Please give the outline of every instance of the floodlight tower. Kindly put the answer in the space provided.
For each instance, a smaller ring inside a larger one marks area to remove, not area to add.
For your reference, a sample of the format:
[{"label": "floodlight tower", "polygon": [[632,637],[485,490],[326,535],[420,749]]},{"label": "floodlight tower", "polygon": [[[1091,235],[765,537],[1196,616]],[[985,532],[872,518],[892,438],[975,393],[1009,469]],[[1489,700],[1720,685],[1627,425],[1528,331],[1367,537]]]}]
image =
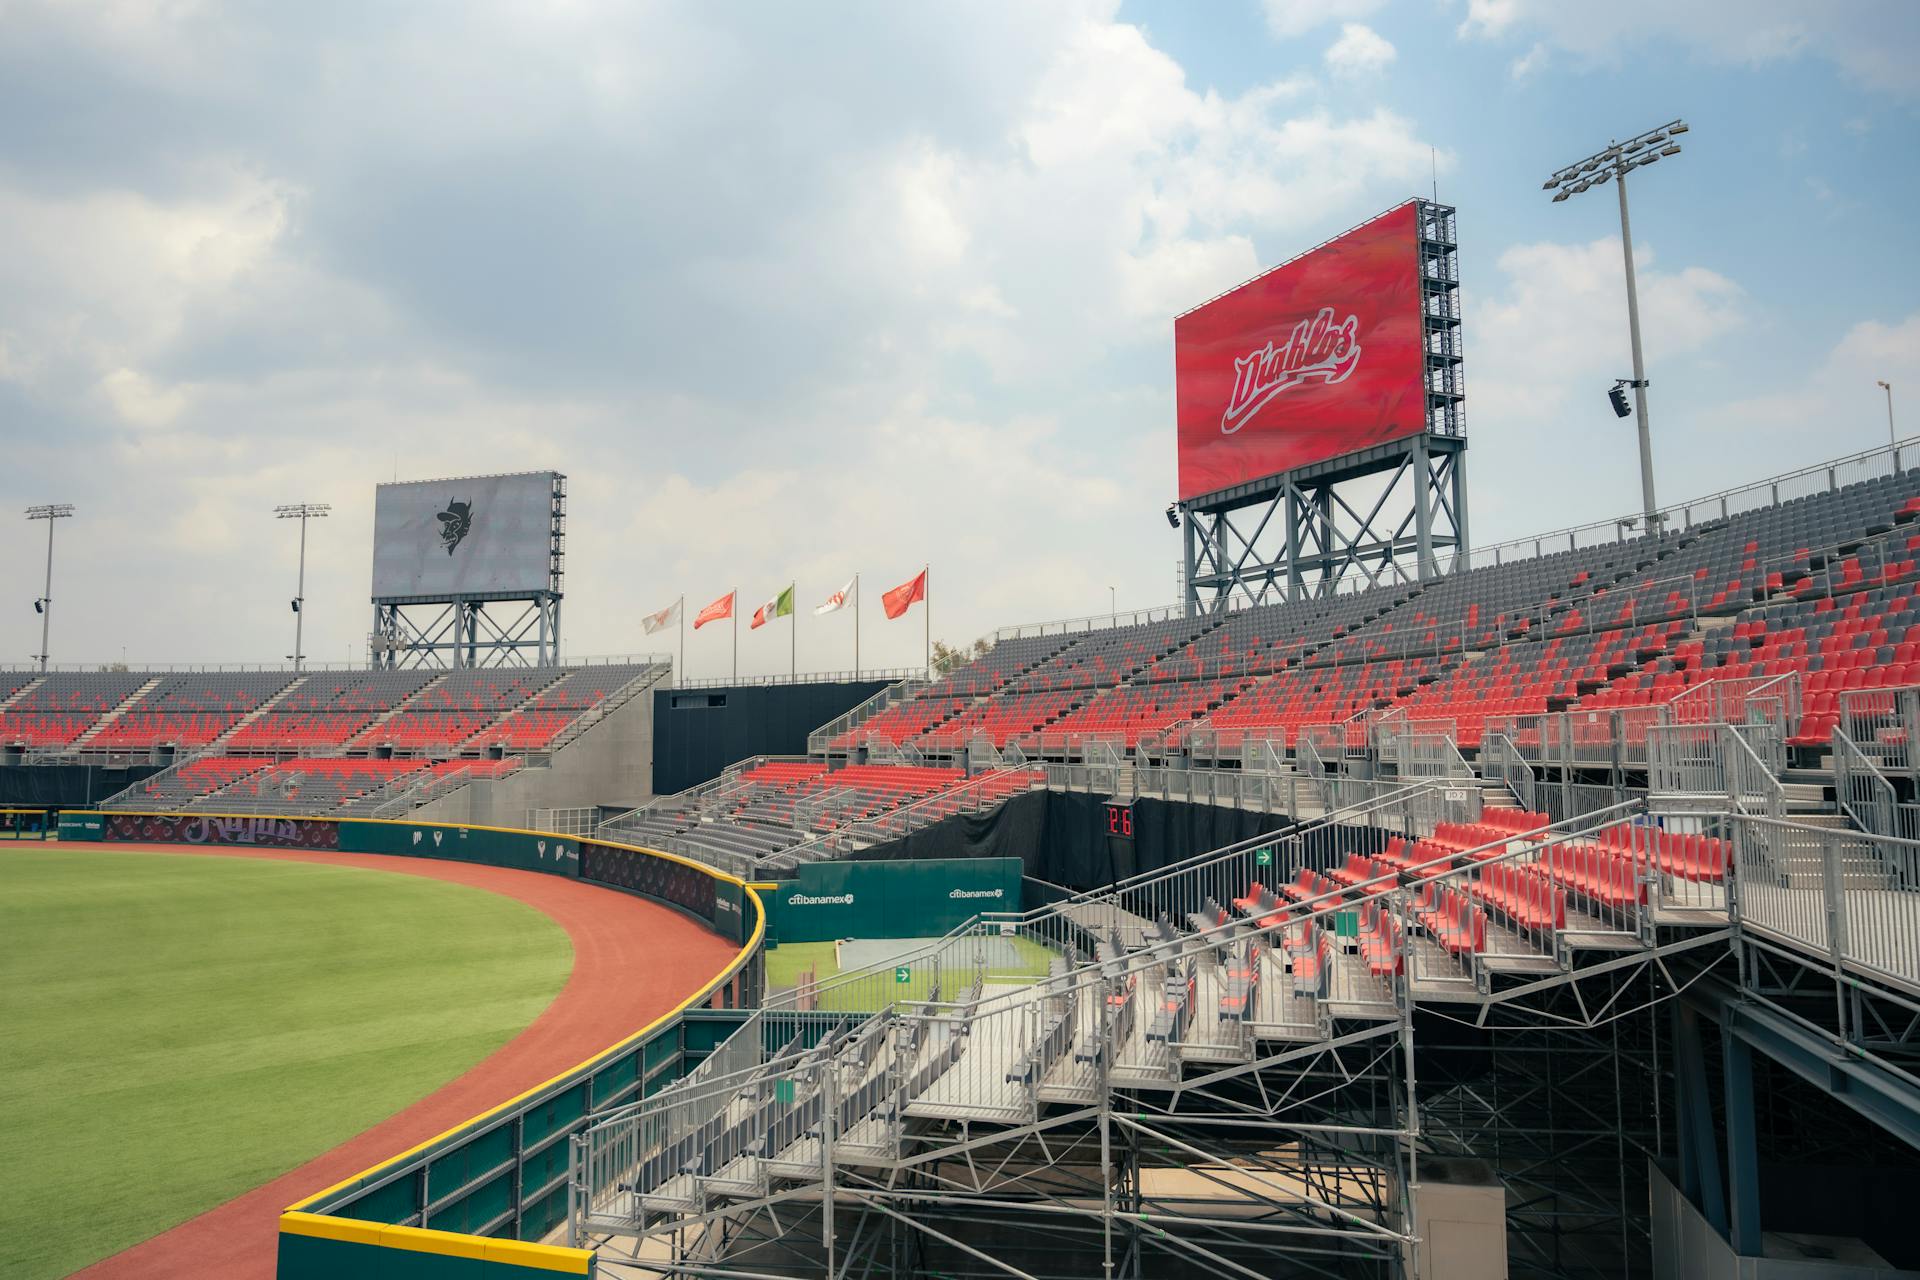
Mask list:
[{"label": "floodlight tower", "polygon": [[1622,142],[1611,142],[1607,148],[1552,175],[1542,189],[1556,192],[1552,198],[1556,203],[1611,180],[1617,185],[1621,223],[1633,376],[1630,384],[1634,391],[1646,532],[1655,533],[1656,505],[1646,391],[1648,383],[1644,371],[1628,205],[1626,173],[1680,153],[1682,147],[1671,139],[1689,131],[1685,121],[1675,121]]},{"label": "floodlight tower", "polygon": [[300,519],[300,553],[296,595],[290,603],[296,620],[296,640],[291,658],[296,672],[300,670],[304,656],[302,647],[304,592],[304,567],[306,540],[306,524],[309,519],[327,517],[330,511],[330,503],[297,503],[278,506],[274,510],[279,519]]},{"label": "floodlight tower", "polygon": [[37,656],[40,671],[44,673],[48,665],[51,604],[51,577],[53,557],[53,540],[54,522],[59,519],[72,517],[76,510],[71,503],[33,505],[26,510],[28,520],[44,520],[48,522],[48,537],[45,584],[42,597],[34,602],[36,611],[41,614],[43,623],[41,649]]}]

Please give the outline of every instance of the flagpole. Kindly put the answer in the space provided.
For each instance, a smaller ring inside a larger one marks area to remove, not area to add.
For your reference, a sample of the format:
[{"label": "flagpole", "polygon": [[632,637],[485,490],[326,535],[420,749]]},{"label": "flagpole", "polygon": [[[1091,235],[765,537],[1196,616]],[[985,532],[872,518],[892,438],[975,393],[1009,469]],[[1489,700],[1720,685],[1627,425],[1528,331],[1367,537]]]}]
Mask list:
[{"label": "flagpole", "polygon": [[683,594],[679,601],[678,611],[679,631],[679,659],[678,676],[674,684],[680,687],[684,687],[685,677],[685,646],[686,624]]},{"label": "flagpole", "polygon": [[857,682],[860,675],[860,644],[861,604],[860,575],[857,571],[854,581],[855,601],[856,612],[854,640],[854,673]]},{"label": "flagpole", "polygon": [[[796,607],[789,612],[790,624],[790,681],[797,682],[797,625],[798,611]],[[789,598],[797,597],[797,580],[789,586]]]},{"label": "flagpole", "polygon": [[736,586],[732,591],[732,598],[730,602],[730,613],[732,620],[733,641],[732,674],[731,680],[737,685],[738,667],[737,669],[739,605]]},{"label": "flagpole", "polygon": [[933,679],[931,660],[930,617],[930,564],[923,566],[923,620],[925,628],[926,678],[930,683]]}]

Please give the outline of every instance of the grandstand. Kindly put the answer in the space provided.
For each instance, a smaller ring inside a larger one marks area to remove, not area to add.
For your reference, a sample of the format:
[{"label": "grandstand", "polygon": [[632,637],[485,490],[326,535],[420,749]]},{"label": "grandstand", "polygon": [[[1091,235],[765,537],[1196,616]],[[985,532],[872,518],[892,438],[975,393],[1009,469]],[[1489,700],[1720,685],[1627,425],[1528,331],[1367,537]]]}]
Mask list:
[{"label": "grandstand", "polygon": [[391,816],[415,811],[473,781],[506,779],[530,764],[547,769],[561,749],[622,706],[670,678],[671,666],[664,659],[514,670],[58,672],[45,675],[9,673],[0,705],[0,739],[20,758],[36,762],[157,762],[167,766],[106,803],[117,808],[222,812]]},{"label": "grandstand", "polygon": [[[1920,546],[1920,473],[1902,470],[1842,483],[1825,468],[1678,508],[1673,526],[1656,533],[1516,557],[1506,547],[1435,581],[1189,617],[1181,614],[1066,633],[1003,636],[991,650],[933,683],[904,682],[813,736],[807,760],[751,762],[685,794],[657,799],[607,826],[752,876],[895,837],[904,824],[873,819],[983,776],[1002,794],[1041,784],[1043,764],[1256,768],[1264,758],[1286,772],[1317,769],[1314,757],[1406,733],[1442,734],[1469,773],[1482,750],[1562,767],[1541,801],[1562,817],[1573,803],[1573,757],[1553,759],[1553,744],[1579,742],[1580,758],[1614,766],[1608,802],[1649,790],[1649,734],[1668,716],[1688,716],[1690,690],[1769,687],[1781,733],[1765,750],[1809,772],[1798,785],[1832,785],[1821,769],[1846,693],[1912,683],[1920,671],[1920,603],[1913,589]],[[1818,486],[1784,501],[1750,505],[1797,481]],[[915,809],[908,827],[949,815],[930,806]]]}]

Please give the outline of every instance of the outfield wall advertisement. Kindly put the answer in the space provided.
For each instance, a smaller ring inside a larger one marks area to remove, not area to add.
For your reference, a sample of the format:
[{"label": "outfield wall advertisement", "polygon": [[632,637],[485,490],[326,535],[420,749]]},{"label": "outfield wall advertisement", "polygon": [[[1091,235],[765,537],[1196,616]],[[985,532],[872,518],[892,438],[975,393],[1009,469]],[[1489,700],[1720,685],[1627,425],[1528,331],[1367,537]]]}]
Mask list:
[{"label": "outfield wall advertisement", "polygon": [[1422,432],[1426,426],[1425,363],[1416,203],[1411,200],[1175,319],[1178,491],[1182,501]]},{"label": "outfield wall advertisement", "polygon": [[500,597],[549,591],[549,560],[554,472],[536,472],[377,485],[376,493],[371,595],[377,599],[474,595]]},{"label": "outfield wall advertisement", "polygon": [[111,841],[166,843],[296,849],[334,850],[340,848],[340,823],[329,820],[299,819],[262,816],[180,815],[149,815],[108,813],[102,838]]},{"label": "outfield wall advertisement", "polygon": [[761,893],[768,913],[768,937],[777,942],[823,941],[850,938],[938,937],[980,913],[1021,911],[1022,862],[1016,858],[970,858],[946,860],[907,860],[800,864],[796,878]]}]

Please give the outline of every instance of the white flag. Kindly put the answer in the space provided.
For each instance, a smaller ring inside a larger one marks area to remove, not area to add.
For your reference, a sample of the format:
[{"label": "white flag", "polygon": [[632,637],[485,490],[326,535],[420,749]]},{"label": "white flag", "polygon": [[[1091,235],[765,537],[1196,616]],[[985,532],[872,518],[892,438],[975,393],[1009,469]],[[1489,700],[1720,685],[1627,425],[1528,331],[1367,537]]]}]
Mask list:
[{"label": "white flag", "polygon": [[839,610],[852,601],[856,579],[850,579],[843,587],[830,595],[824,603],[812,612],[818,616]]},{"label": "white flag", "polygon": [[677,601],[668,608],[642,618],[643,630],[649,635],[677,624],[681,613],[681,602]]}]

